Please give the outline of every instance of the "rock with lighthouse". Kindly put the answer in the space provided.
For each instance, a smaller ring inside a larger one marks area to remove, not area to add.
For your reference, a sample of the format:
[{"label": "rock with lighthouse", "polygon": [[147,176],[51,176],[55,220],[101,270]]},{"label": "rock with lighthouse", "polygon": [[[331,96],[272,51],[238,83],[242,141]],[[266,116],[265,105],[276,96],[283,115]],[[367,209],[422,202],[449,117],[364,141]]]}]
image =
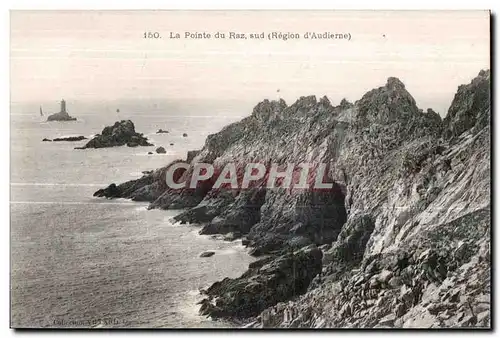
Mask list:
[{"label": "rock with lighthouse", "polygon": [[48,116],[47,121],[76,121],[77,119],[69,115],[66,109],[66,102],[63,98],[60,103],[60,112]]}]

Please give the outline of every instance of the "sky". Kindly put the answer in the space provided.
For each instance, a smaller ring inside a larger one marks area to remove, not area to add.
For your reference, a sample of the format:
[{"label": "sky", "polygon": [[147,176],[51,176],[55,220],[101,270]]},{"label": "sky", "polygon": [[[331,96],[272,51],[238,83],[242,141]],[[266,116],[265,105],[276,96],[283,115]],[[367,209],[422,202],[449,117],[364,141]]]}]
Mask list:
[{"label": "sky", "polygon": [[[11,102],[30,102],[55,101],[61,99],[87,101],[126,100],[197,100],[258,102],[265,98],[283,98],[291,105],[298,97],[307,95],[328,96],[334,105],[344,97],[351,101],[358,100],[367,91],[385,84],[387,77],[394,76],[403,81],[421,109],[432,108],[444,116],[459,85],[467,83],[490,64],[489,15],[488,11],[442,11],[438,12],[408,11],[191,11],[11,11]],[[350,34],[351,40],[323,40],[293,39],[285,40],[249,39],[169,39],[170,33],[214,33],[221,32],[259,33],[282,32],[286,33],[325,32]],[[144,32],[159,32],[161,39],[144,39]]]}]

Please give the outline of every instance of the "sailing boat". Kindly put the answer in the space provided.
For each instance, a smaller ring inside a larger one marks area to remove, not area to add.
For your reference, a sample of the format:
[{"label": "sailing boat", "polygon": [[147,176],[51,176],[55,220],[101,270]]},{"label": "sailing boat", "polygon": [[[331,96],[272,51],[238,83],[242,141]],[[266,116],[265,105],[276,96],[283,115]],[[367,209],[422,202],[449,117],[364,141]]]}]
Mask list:
[{"label": "sailing boat", "polygon": [[40,116],[44,116],[41,105],[40,108]]}]

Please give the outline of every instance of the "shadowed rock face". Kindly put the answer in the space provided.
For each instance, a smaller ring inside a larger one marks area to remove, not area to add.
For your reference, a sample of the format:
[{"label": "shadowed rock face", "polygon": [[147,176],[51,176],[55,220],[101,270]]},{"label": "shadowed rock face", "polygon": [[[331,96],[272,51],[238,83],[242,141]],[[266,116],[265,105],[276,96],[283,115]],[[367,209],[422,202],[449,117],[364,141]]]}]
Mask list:
[{"label": "shadowed rock face", "polygon": [[210,286],[204,293],[208,296],[201,303],[200,312],[213,318],[227,317],[246,318],[257,315],[266,308],[305,292],[310,282],[321,270],[321,263],[322,253],[316,246],[312,245],[293,252],[288,253],[272,259],[267,258],[251,263],[248,271],[238,278],[234,279],[227,278]]},{"label": "shadowed rock face", "polygon": [[490,326],[490,251],[489,244],[490,210],[483,209],[439,226],[426,229],[410,240],[402,242],[396,250],[367,257],[363,261],[357,268],[337,273],[333,270],[341,261],[328,263],[323,282],[292,302],[279,304],[264,311],[257,319],[256,327],[304,327],[313,328],[348,327],[352,328],[373,327],[379,328],[468,327],[473,326],[486,327]]},{"label": "shadowed rock face", "polygon": [[[264,265],[277,267],[271,272],[253,265],[241,278],[215,283],[202,306],[202,312],[215,317],[254,317],[257,327],[396,327],[489,326],[489,320],[490,130],[489,71],[482,71],[471,83],[460,87],[444,120],[430,108],[425,112],[419,108],[400,80],[390,77],[384,86],[371,90],[355,103],[344,101],[334,107],[327,98],[302,97],[290,106],[283,101],[263,101],[256,106],[250,116],[208,137],[203,148],[189,157],[190,166],[177,178],[190,181],[197,162],[212,163],[217,173],[228,163],[236,162],[239,169],[248,163],[322,163],[328,163],[327,180],[333,184],[332,189],[266,189],[262,183],[268,174],[249,189],[213,189],[215,178],[198,183],[196,189],[170,189],[159,184],[159,177],[146,177],[117,186],[121,197],[146,196],[151,208],[170,209],[187,208],[175,218],[180,222],[199,223],[203,234],[230,233],[234,237],[243,236],[255,255],[267,254]],[[322,246],[321,276],[315,272],[316,264],[298,265],[304,274],[301,290],[290,303],[278,303],[292,298],[291,285],[274,277],[281,265],[290,267],[287,254],[313,244]],[[106,196],[113,197],[117,190],[113,187]],[[260,291],[263,284],[271,291]]]},{"label": "shadowed rock face", "polygon": [[349,218],[348,222],[343,227],[337,239],[330,248],[325,251],[323,257],[323,262],[325,274],[328,278],[332,279],[337,278],[358,265],[362,260],[367,243],[375,227],[374,221],[369,214],[358,214]]},{"label": "shadowed rock face", "polygon": [[[264,202],[266,189],[253,189],[240,192],[235,199],[230,193],[215,199],[220,204],[216,206],[208,205],[203,206],[204,213],[207,215],[205,221],[206,223],[200,231],[200,234],[222,234],[233,233],[237,236],[248,233],[251,227],[259,221],[260,217],[260,208]],[[198,223],[200,218],[194,217],[189,218],[189,212],[178,215],[175,219],[183,222]],[[194,208],[190,210],[195,210],[198,208]]]},{"label": "shadowed rock face", "polygon": [[187,163],[191,163],[193,160],[200,152],[199,150],[190,150],[192,151],[188,151],[186,161]]},{"label": "shadowed rock face", "polygon": [[135,132],[135,127],[132,121],[128,120],[121,120],[123,121],[117,122],[112,126],[105,127],[102,131],[100,135],[97,135],[93,138],[84,146],[76,149],[97,148],[112,147],[126,145],[130,147],[145,146],[154,146],[148,142],[147,138],[140,134]]},{"label": "shadowed rock face", "polygon": [[347,214],[344,204],[344,196],[339,186],[330,190],[324,191],[309,190],[304,192],[297,192],[296,196],[285,197],[286,192],[276,192],[270,197],[266,197],[265,203],[260,208],[260,220],[251,227],[248,235],[251,245],[255,247],[254,254],[258,255],[281,250],[289,247],[295,249],[312,243],[321,244],[330,243],[335,240],[347,218]]},{"label": "shadowed rock face", "polygon": [[470,84],[460,86],[453,100],[449,109],[448,114],[444,120],[446,131],[446,137],[450,138],[458,136],[467,130],[472,129],[475,133],[481,130],[490,122],[490,70],[484,70],[479,73],[478,77],[472,80]]}]

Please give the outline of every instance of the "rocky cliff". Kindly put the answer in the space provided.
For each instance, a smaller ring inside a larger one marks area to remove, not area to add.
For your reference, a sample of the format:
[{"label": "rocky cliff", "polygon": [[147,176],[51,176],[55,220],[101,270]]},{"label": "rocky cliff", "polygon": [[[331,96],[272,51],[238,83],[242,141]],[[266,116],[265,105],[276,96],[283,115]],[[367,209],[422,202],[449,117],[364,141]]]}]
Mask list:
[{"label": "rocky cliff", "polygon": [[294,163],[327,164],[326,180],[333,185],[328,189],[267,188],[263,184],[269,173],[246,189],[212,189],[215,179],[199,182],[195,188],[172,189],[161,183],[168,166],[138,180],[100,190],[98,196],[131,198],[150,201],[150,208],[187,209],[175,218],[180,222],[199,223],[203,234],[228,233],[242,237],[254,255],[266,255],[238,279],[223,281],[206,290],[201,312],[214,317],[234,317],[250,320],[255,327],[427,327],[490,326],[490,71],[481,71],[471,83],[459,87],[445,119],[430,109],[423,112],[400,80],[390,77],[384,86],[371,90],[353,104],[343,99],[339,106],[332,106],[328,98],[302,97],[290,106],[283,101],[263,101],[256,106],[250,116],[208,137],[203,148],[190,156],[190,167],[178,172],[178,179],[190,179],[198,162],[211,163],[218,174],[227,163],[235,163],[239,178],[246,163]]}]

